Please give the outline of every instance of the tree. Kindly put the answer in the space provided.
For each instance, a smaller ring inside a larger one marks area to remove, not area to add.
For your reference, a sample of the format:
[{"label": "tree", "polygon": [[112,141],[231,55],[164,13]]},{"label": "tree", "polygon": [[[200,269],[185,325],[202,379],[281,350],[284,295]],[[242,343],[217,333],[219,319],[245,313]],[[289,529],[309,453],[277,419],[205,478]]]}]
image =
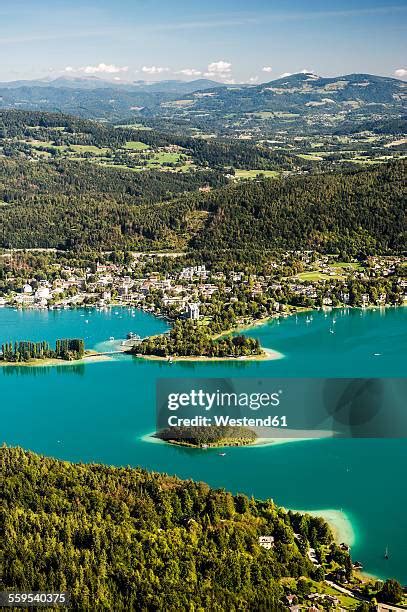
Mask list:
[{"label": "tree", "polygon": [[385,581],[385,582],[381,590],[378,594],[377,597],[379,601],[392,604],[396,604],[400,602],[403,598],[403,590],[400,584],[397,580],[393,579],[389,579]]}]

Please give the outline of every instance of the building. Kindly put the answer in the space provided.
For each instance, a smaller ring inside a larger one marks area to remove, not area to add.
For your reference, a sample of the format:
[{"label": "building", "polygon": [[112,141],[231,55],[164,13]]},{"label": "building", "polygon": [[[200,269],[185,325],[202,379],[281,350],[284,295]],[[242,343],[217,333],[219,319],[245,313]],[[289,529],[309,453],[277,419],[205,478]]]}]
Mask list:
[{"label": "building", "polygon": [[193,320],[199,320],[200,315],[199,310],[199,304],[197,303],[187,303],[186,308],[186,315],[188,319]]},{"label": "building", "polygon": [[50,297],[50,289],[43,285],[39,287],[35,293],[35,297],[37,301],[48,300]]}]

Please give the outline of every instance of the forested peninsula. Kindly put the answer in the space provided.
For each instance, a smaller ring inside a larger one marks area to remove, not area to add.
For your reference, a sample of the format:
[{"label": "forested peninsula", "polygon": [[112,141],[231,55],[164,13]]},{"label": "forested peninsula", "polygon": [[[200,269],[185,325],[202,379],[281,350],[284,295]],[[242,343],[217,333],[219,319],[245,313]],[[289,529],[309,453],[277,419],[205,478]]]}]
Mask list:
[{"label": "forested peninsula", "polygon": [[[44,457],[16,448],[3,447],[1,451],[3,547],[7,549],[3,571],[3,588],[7,590],[54,591],[70,591],[72,609],[183,610],[197,609],[224,610],[284,610],[283,600],[287,587],[309,590],[314,583],[340,568],[350,577],[352,573],[350,557],[335,544],[329,527],[322,519],[286,511],[270,501],[260,501],[240,494],[234,495],[199,482],[188,481],[139,469],[77,464]],[[324,567],[316,567],[307,556],[309,546],[324,557]],[[272,547],[267,551],[258,543],[261,535],[274,538]]]}]

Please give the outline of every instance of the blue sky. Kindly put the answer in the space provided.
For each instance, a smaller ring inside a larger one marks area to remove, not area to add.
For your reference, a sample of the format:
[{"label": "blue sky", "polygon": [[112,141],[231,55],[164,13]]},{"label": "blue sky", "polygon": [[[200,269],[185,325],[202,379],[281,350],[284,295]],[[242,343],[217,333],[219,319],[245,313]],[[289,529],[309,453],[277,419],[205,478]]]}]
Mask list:
[{"label": "blue sky", "polygon": [[270,80],[283,74],[308,70],[326,76],[358,72],[371,73],[406,78],[407,1],[400,0],[222,0],[0,0],[0,81],[43,77],[47,75],[90,75],[119,80],[154,80],[176,78],[188,79],[206,77],[226,82],[253,82]]}]

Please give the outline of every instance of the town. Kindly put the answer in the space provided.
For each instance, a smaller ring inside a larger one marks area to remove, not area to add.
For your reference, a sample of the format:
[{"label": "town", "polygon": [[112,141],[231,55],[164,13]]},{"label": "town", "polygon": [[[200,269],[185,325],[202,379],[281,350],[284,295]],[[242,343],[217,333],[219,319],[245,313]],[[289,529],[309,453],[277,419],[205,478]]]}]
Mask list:
[{"label": "town", "polygon": [[221,324],[218,331],[224,331],[232,325],[248,324],[256,319],[285,316],[296,310],[342,306],[364,308],[403,304],[407,299],[407,267],[405,258],[398,256],[369,257],[364,261],[339,262],[337,257],[309,252],[289,251],[270,256],[260,264],[195,263],[191,266],[186,253],[120,253],[98,254],[95,262],[69,261],[63,253],[4,251],[0,258],[0,306],[10,306],[16,308],[45,308],[49,309],[87,307],[105,308],[119,305],[142,309],[170,320],[183,319],[205,322],[216,320]]}]

